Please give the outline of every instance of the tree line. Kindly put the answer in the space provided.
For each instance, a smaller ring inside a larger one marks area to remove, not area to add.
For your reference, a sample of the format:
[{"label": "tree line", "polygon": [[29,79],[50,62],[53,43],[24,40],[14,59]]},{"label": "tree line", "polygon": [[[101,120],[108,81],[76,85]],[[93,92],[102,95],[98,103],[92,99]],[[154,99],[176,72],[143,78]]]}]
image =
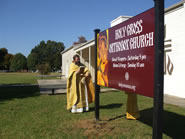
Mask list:
[{"label": "tree line", "polygon": [[29,71],[35,71],[42,68],[47,68],[47,70],[52,71],[56,71],[61,69],[61,67],[62,61],[60,52],[62,52],[63,51],[65,47],[63,43],[61,42],[57,42],[49,40],[47,42],[43,41],[42,41],[31,50],[30,54],[26,58],[23,54],[19,53],[15,54],[16,55],[10,54],[9,54],[7,49],[5,48],[0,48],[0,70],[15,71],[20,71],[24,70]]}]

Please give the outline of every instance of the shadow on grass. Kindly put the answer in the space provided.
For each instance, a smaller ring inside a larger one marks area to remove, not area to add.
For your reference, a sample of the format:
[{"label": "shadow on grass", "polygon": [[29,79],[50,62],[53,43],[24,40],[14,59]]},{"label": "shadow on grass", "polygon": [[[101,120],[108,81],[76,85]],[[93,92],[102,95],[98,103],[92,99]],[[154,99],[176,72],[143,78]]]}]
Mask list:
[{"label": "shadow on grass", "polygon": [[109,89],[111,90],[104,90],[100,92],[103,93],[109,93],[116,92],[120,92],[117,90],[113,90]]},{"label": "shadow on grass", "polygon": [[47,95],[51,96],[62,95],[66,95],[66,93],[53,93],[55,94],[50,93]]},{"label": "shadow on grass", "polygon": [[126,116],[125,113],[124,115],[120,115],[113,118],[111,118],[107,121],[113,121],[114,120],[121,119]]},{"label": "shadow on grass", "polygon": [[[185,137],[185,116],[177,114],[178,113],[175,113],[164,110],[163,115],[163,133],[173,138],[178,139],[178,138],[180,139]],[[144,123],[152,127],[153,125],[152,126],[153,116],[153,108],[148,108],[150,109],[147,109],[140,111],[141,118],[137,120],[139,120],[139,121]]]},{"label": "shadow on grass", "polygon": [[0,101],[9,100],[15,98],[24,98],[38,96],[40,95],[40,93],[38,85],[2,85],[4,86],[0,86]]},{"label": "shadow on grass", "polygon": [[[121,103],[115,103],[111,104],[105,105],[98,107],[101,109],[112,109],[121,107],[123,104]],[[90,107],[89,112],[94,111],[96,109],[94,107]]]},{"label": "shadow on grass", "polygon": [[0,84],[0,87],[7,87],[20,86],[37,86],[37,84],[33,84],[25,83],[12,83],[10,84]]}]

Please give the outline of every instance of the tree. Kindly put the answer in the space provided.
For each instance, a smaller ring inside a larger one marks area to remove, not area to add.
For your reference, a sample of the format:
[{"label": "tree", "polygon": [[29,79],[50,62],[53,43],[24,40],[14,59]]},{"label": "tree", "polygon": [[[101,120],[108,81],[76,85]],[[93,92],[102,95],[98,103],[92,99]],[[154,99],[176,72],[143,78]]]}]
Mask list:
[{"label": "tree", "polygon": [[31,52],[31,53],[35,53],[39,56],[38,60],[38,64],[40,64],[45,63],[46,59],[45,61],[45,57],[47,57],[47,53],[44,52],[44,49],[46,49],[46,45],[45,41],[41,41],[39,45],[35,46],[36,47],[32,49]]},{"label": "tree", "polygon": [[59,53],[57,53],[54,58],[54,66],[57,70],[61,69],[62,59],[61,54]]},{"label": "tree", "polygon": [[0,48],[0,60],[2,60],[5,55],[8,54],[8,50],[5,48]]},{"label": "tree", "polygon": [[28,70],[36,71],[38,63],[39,59],[38,61],[39,58],[37,53],[31,53],[28,55],[27,62],[27,66]]},{"label": "tree", "polygon": [[17,71],[26,70],[27,68],[27,63],[26,58],[23,54],[19,53],[17,53],[13,58],[11,62],[10,69],[12,71]]},{"label": "tree", "polygon": [[78,39],[78,41],[73,43],[74,45],[87,42],[86,38],[83,36],[79,36]]},{"label": "tree", "polygon": [[4,60],[3,65],[5,70],[9,70],[11,62],[13,58],[13,55],[11,54],[7,54],[4,56]]},{"label": "tree", "polygon": [[59,70],[61,67],[61,60],[58,59],[61,59],[60,52],[62,52],[63,51],[65,47],[63,43],[61,42],[57,42],[49,40],[47,42],[43,41],[40,42],[39,45],[35,46],[36,47],[31,50],[31,53],[34,53],[38,55],[38,60],[37,64],[44,64],[48,63],[50,68],[55,71],[55,70]]},{"label": "tree", "polygon": [[3,66],[4,60],[4,58],[7,53],[8,55],[8,50],[5,48],[0,48],[0,69],[4,70],[2,69],[4,69],[4,64]]},{"label": "tree", "polygon": [[79,36],[78,38],[78,42],[81,43],[87,42],[86,38],[83,36]]}]

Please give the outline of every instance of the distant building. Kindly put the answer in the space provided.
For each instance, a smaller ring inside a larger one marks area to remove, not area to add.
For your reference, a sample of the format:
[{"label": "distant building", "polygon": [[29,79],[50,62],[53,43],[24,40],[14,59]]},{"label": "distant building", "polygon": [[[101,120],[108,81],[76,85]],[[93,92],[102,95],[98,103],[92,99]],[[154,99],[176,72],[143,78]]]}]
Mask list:
[{"label": "distant building", "polygon": [[125,21],[132,17],[133,16],[120,16],[118,17],[112,21],[110,23],[111,28],[112,27]]},{"label": "distant building", "polygon": [[[94,40],[89,40],[91,41],[88,41],[84,43],[76,45],[73,45],[67,49],[65,51],[61,52],[62,58],[62,74],[65,75],[66,79],[68,77],[68,73],[69,67],[72,61],[73,61],[73,57],[76,53],[77,54],[80,56],[81,60],[82,63],[86,65],[89,69],[91,72],[93,76],[94,74],[94,47],[95,43]],[[94,80],[94,75],[93,77],[93,82]]]},{"label": "distant building", "polygon": [[73,48],[74,47],[72,44],[72,46],[68,48],[61,52],[62,58],[62,75],[65,75],[66,79],[68,76],[68,72],[70,63],[72,62],[73,56],[74,55],[76,54]]},{"label": "distant building", "polygon": [[[167,94],[179,97],[185,98],[185,84],[184,86],[185,80],[185,38],[184,40],[185,32],[185,0],[182,0],[182,1],[165,9],[165,47],[164,68],[164,93]],[[82,44],[74,45],[65,50],[66,51],[61,52],[62,58],[62,74],[66,76],[67,79],[68,74],[69,66],[72,61],[72,58],[74,54],[79,54],[81,58],[82,63],[84,63],[90,69],[93,76],[93,82],[94,80],[94,47],[95,43],[93,39],[87,42]],[[119,17],[110,22],[111,26],[112,27],[131,18],[131,16],[119,16]]]}]

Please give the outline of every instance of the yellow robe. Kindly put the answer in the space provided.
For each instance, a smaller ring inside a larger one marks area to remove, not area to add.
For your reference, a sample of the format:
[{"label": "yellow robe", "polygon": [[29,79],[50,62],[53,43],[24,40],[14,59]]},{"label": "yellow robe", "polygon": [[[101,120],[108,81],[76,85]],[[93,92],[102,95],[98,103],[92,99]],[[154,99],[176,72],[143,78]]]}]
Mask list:
[{"label": "yellow robe", "polygon": [[138,119],[140,116],[137,104],[137,95],[132,93],[126,93],[128,96],[127,102],[126,113],[126,118],[132,120]]},{"label": "yellow robe", "polygon": [[76,72],[79,68],[79,66],[74,63],[73,62],[70,66],[68,79],[67,80],[67,108],[68,110],[71,109],[74,104],[75,106],[76,104],[77,108],[81,108],[86,107],[85,94],[85,84],[87,88],[88,99],[88,103],[92,103],[94,100],[94,88],[91,77],[85,77],[84,75],[88,72],[90,73],[88,69],[86,67],[83,72],[84,73],[78,74]]}]

